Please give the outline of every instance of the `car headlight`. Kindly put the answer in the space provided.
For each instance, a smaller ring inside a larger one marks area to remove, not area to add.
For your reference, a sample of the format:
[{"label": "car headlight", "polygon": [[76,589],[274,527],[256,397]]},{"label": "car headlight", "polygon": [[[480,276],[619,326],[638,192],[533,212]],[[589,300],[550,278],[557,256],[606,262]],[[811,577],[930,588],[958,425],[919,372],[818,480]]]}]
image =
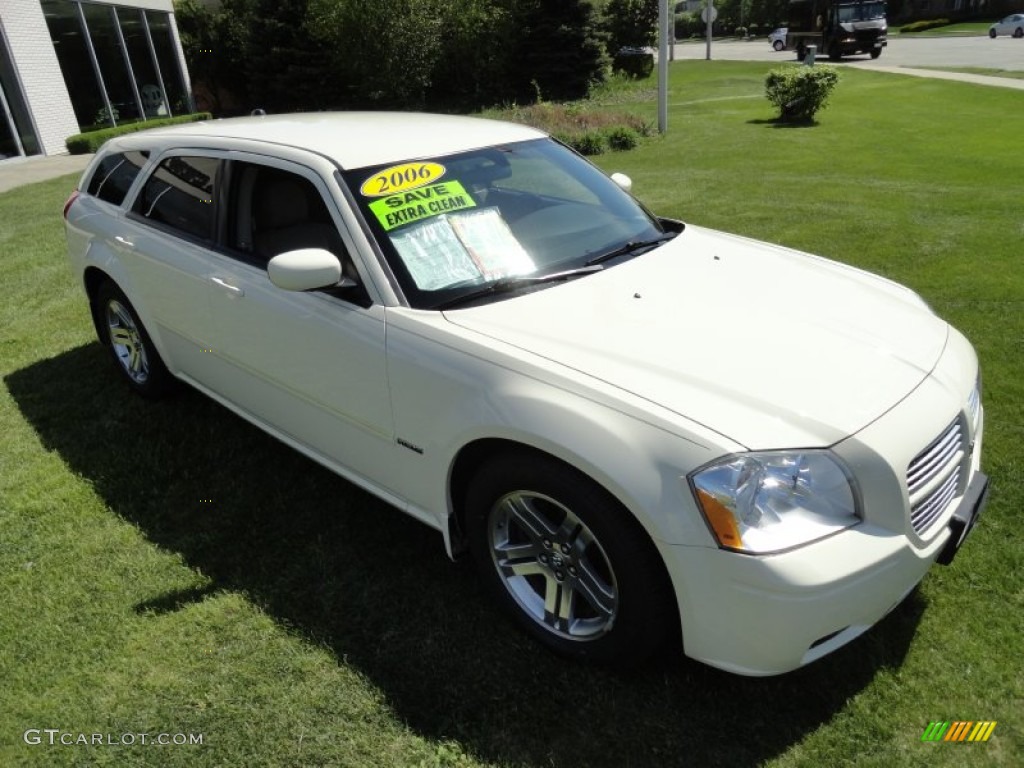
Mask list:
[{"label": "car headlight", "polygon": [[694,473],[690,479],[698,504],[716,539],[722,547],[742,552],[761,554],[781,551],[811,542],[857,524],[861,519],[849,473],[834,455],[826,451],[763,452],[729,456]]}]

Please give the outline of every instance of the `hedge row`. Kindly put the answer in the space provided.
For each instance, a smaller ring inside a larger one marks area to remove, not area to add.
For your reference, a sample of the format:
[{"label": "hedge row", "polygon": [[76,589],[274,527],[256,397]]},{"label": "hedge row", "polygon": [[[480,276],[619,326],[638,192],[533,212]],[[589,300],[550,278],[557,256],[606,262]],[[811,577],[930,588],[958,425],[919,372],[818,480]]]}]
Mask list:
[{"label": "hedge row", "polygon": [[67,150],[72,154],[83,154],[96,152],[108,139],[125,134],[158,127],[211,119],[211,114],[207,112],[203,112],[167,118],[152,119],[84,133],[71,136],[66,139]]}]

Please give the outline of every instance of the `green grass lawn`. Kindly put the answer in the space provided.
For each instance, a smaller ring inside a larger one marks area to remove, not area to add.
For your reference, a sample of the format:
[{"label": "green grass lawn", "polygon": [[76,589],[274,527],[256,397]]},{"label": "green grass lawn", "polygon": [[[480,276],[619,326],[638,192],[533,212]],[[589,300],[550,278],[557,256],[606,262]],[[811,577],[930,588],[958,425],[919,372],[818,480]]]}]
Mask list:
[{"label": "green grass lawn", "polygon": [[[672,66],[669,133],[630,152],[601,155],[600,165],[632,175],[635,193],[657,212],[818,253],[876,271],[913,287],[975,343],[984,369],[986,420],[985,466],[994,486],[987,513],[952,567],[932,570],[915,593],[868,634],[818,664],[779,678],[741,679],[671,655],[631,675],[562,663],[516,633],[482,593],[468,563],[448,564],[438,535],[313,464],[192,391],[154,405],[130,396],[94,339],[83,298],[65,266],[60,209],[75,180],[66,178],[0,194],[0,252],[3,294],[0,320],[0,765],[309,766],[815,766],[1017,766],[1024,751],[1024,543],[1020,523],[1024,489],[1024,176],[1013,163],[1024,128],[1024,93],[849,69],[814,127],[779,127],[762,90],[767,64],[680,61]],[[68,734],[202,734],[202,746],[53,746],[25,744],[27,729],[57,729]],[[932,720],[995,720],[999,723],[987,744],[924,744],[919,737]],[[607,106],[656,116],[650,82]]]},{"label": "green grass lawn", "polygon": [[[902,39],[910,39],[916,36],[936,37],[949,36],[964,36],[987,35],[989,27],[996,19],[991,22],[968,22],[956,23],[917,32],[904,34]],[[899,29],[891,26],[889,30],[890,35],[899,34]]]}]

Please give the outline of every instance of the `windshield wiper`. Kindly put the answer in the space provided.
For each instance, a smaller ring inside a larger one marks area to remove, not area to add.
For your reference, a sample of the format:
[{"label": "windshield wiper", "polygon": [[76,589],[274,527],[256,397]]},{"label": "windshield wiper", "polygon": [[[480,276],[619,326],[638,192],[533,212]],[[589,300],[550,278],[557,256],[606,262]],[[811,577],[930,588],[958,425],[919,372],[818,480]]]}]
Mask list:
[{"label": "windshield wiper", "polygon": [[622,255],[633,253],[642,249],[654,247],[670,240],[676,237],[678,233],[674,232],[668,232],[657,237],[644,240],[630,241],[616,248],[592,258],[586,262],[586,266],[591,266],[596,265]]},{"label": "windshield wiper", "polygon": [[509,292],[527,286],[570,279],[579,276],[604,270],[602,266],[595,264],[589,264],[578,268],[541,275],[531,275],[500,278],[476,290],[459,296],[434,306],[433,309],[444,310],[490,295]]}]

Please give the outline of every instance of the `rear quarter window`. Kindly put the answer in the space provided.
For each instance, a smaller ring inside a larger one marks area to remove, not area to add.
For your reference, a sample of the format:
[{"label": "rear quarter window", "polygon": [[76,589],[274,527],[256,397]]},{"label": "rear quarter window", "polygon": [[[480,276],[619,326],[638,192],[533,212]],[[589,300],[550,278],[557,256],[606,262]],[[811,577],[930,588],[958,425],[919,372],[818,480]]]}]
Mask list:
[{"label": "rear quarter window", "polygon": [[134,151],[113,154],[101,159],[86,188],[86,193],[97,198],[116,205],[123,203],[129,189],[148,158],[149,153],[144,151]]}]

